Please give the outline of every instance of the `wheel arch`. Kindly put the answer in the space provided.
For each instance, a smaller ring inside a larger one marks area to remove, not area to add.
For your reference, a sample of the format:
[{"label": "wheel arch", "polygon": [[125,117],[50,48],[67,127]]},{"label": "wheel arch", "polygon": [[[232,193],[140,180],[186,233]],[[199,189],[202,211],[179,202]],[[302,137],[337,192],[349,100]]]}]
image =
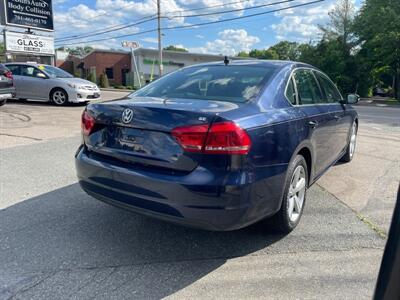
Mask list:
[{"label": "wheel arch", "polygon": [[57,90],[61,90],[65,92],[68,98],[69,101],[69,95],[66,89],[58,86],[55,86],[57,87],[53,87],[50,91],[49,94],[49,98],[51,102],[52,100],[52,94]]},{"label": "wheel arch", "polygon": [[305,141],[298,146],[294,152],[290,161],[292,162],[294,158],[298,155],[299,155],[303,156],[305,160],[307,165],[308,185],[310,186],[313,182],[314,170],[313,172],[314,162],[314,154],[312,148],[313,150],[311,143],[307,141]]}]

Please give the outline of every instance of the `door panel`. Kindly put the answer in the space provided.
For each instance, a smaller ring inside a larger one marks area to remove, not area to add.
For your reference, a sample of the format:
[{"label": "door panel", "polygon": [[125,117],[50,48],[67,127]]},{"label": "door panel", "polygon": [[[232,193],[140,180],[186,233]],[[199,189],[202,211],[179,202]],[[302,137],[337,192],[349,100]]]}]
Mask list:
[{"label": "door panel", "polygon": [[302,112],[306,115],[305,126],[310,127],[310,139],[314,149],[314,172],[317,176],[327,168],[337,157],[338,152],[337,147],[338,137],[337,132],[337,124],[338,116],[335,115],[335,108],[333,107],[325,101],[323,93],[318,82],[311,69],[300,69],[295,72],[294,76],[297,94],[300,106],[299,107]]},{"label": "door panel", "polygon": [[21,96],[18,97],[30,99],[41,100],[48,101],[49,99],[47,90],[48,90],[48,79],[41,78],[37,77],[37,74],[42,72],[35,67],[27,65],[22,65],[20,73],[21,75],[19,79],[19,87]]}]

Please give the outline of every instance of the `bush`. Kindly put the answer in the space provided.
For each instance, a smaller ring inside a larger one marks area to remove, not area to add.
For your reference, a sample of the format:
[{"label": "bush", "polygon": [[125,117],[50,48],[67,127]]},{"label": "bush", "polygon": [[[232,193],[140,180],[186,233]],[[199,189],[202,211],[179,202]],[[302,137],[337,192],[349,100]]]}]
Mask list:
[{"label": "bush", "polygon": [[94,72],[90,72],[88,75],[87,80],[88,80],[96,84],[97,84],[96,75]]},{"label": "bush", "polygon": [[108,78],[106,74],[104,73],[103,72],[100,76],[99,81],[99,86],[102,88],[108,88],[110,87]]}]

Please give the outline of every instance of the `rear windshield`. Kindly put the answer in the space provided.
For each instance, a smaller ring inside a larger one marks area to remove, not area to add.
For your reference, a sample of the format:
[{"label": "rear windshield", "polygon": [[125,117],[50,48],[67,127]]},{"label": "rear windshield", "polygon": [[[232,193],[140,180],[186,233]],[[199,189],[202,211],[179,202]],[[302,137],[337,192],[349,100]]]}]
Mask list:
[{"label": "rear windshield", "polygon": [[159,79],[131,95],[134,96],[142,96],[166,98],[173,98],[196,99],[236,102],[244,102],[258,95],[259,91],[270,78],[276,69],[276,67],[266,66],[202,66],[187,68],[177,71]]}]

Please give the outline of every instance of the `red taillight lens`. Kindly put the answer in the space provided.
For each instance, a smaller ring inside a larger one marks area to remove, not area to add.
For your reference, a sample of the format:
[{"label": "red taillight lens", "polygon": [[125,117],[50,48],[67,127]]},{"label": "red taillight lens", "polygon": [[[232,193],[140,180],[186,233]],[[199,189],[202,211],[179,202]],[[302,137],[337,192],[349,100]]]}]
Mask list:
[{"label": "red taillight lens", "polygon": [[172,134],[178,141],[185,151],[192,152],[201,152],[211,154],[246,154],[249,152],[251,145],[251,141],[246,131],[241,128],[232,122],[213,123],[209,129],[209,125],[199,125],[179,127],[172,130]]},{"label": "red taillight lens", "polygon": [[8,71],[4,73],[5,77],[10,78],[8,79],[13,79],[13,76],[11,71]]},{"label": "red taillight lens", "polygon": [[190,152],[202,152],[207,133],[209,125],[195,125],[193,126],[189,126],[179,127],[172,130],[172,134],[177,140],[184,150]]},{"label": "red taillight lens", "polygon": [[241,128],[233,122],[222,122],[220,123],[216,123],[212,125],[208,133],[204,151],[205,153],[224,154],[246,154],[250,151],[251,142],[250,138],[246,132],[246,131]]},{"label": "red taillight lens", "polygon": [[94,127],[95,123],[95,119],[86,111],[84,111],[81,118],[82,122],[81,123],[82,131],[83,135],[89,135]]}]

